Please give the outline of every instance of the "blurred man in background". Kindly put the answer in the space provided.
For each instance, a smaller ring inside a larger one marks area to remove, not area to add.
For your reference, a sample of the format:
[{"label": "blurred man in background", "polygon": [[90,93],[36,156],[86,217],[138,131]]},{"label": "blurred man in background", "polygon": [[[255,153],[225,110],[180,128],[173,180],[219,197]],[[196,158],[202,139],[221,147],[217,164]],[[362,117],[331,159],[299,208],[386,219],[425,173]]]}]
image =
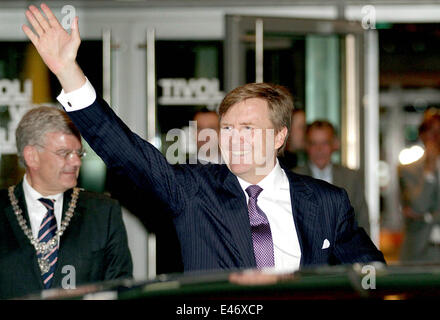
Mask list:
[{"label": "blurred man in background", "polygon": [[295,172],[312,176],[315,178],[323,180],[342,188],[347,191],[350,201],[354,209],[357,222],[362,227],[369,233],[370,229],[368,209],[364,193],[363,179],[360,171],[350,169],[340,165],[331,163],[332,154],[339,149],[339,142],[334,127],[330,122],[322,120],[317,120],[308,126],[306,132],[306,149],[308,157],[308,164],[294,169]]},{"label": "blurred man in background", "polygon": [[295,109],[292,111],[291,124],[291,128],[286,145],[284,152],[278,158],[282,166],[287,169],[292,169],[298,166],[302,166],[306,164],[305,140],[306,122],[305,111],[302,109]]},{"label": "blurred man in background", "polygon": [[197,158],[198,162],[203,164],[210,163],[221,163],[222,161],[221,154],[218,145],[219,121],[219,117],[217,112],[209,110],[205,108],[196,112],[193,118],[193,121],[196,121],[197,127]]}]

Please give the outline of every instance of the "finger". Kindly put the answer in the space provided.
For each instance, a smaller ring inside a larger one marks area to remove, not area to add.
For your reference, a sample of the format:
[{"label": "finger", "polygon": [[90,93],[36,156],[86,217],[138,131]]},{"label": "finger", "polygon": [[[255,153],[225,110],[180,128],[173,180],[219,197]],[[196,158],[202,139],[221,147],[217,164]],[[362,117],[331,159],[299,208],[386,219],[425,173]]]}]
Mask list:
[{"label": "finger", "polygon": [[37,35],[35,35],[32,31],[27,25],[23,25],[22,28],[23,31],[26,35],[31,41],[34,45],[36,48],[36,45],[39,39]]},{"label": "finger", "polygon": [[241,285],[244,284],[248,283],[248,280],[246,283],[246,279],[243,279],[242,275],[235,273],[233,273],[229,275],[229,282],[232,283]]},{"label": "finger", "polygon": [[41,4],[41,8],[48,19],[49,25],[52,27],[62,27],[55,15],[54,15],[52,11],[45,3]]},{"label": "finger", "polygon": [[39,9],[32,5],[29,8],[39,23],[41,27],[44,31],[48,31],[50,28],[50,26],[47,20],[41,13]]},{"label": "finger", "polygon": [[28,20],[38,35],[40,36],[44,34],[44,30],[43,30],[31,11],[27,10],[25,14]]},{"label": "finger", "polygon": [[71,35],[75,41],[80,41],[80,35],[79,31],[78,22],[79,18],[76,16],[73,20],[73,21],[71,25]]}]

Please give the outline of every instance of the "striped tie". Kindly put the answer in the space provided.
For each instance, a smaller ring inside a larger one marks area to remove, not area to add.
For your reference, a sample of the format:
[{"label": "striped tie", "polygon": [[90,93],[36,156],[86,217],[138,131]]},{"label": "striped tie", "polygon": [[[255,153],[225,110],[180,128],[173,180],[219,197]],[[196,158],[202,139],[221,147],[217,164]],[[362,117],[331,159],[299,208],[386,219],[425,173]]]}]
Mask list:
[{"label": "striped tie", "polygon": [[[50,199],[40,198],[39,201],[47,208],[47,212],[43,219],[39,230],[38,237],[38,241],[47,243],[49,241],[56,235],[57,228],[57,224],[56,219],[54,213],[54,201]],[[58,253],[58,244],[56,247],[44,256],[44,258],[49,260],[50,267],[49,271],[43,274],[42,277],[45,290],[46,289],[50,288],[52,284]],[[42,258],[41,253],[37,258]]]}]

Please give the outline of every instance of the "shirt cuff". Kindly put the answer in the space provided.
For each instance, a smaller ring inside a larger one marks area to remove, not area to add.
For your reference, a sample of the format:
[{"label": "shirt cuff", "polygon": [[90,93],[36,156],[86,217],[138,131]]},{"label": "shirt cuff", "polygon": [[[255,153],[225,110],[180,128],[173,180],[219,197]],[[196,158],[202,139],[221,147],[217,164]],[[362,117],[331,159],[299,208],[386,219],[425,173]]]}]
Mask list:
[{"label": "shirt cuff", "polygon": [[65,93],[63,89],[59,95],[58,95],[57,99],[67,112],[77,111],[85,108],[93,104],[96,99],[96,92],[92,85],[86,77],[86,81],[84,85],[78,89],[75,90],[68,93]]}]

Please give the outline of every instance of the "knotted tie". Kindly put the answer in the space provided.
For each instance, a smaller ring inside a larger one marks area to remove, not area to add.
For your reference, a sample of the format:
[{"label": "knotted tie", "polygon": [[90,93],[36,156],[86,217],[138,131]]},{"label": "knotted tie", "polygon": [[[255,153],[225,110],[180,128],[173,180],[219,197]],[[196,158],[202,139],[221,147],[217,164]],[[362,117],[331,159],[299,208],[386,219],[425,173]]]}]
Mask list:
[{"label": "knotted tie", "polygon": [[257,198],[263,189],[257,185],[252,185],[245,189],[248,195],[249,195],[248,210],[251,227],[253,244],[254,253],[257,265],[257,268],[272,267],[274,266],[274,252],[272,236],[269,222],[264,212],[259,207],[257,204]]},{"label": "knotted tie", "polygon": [[[56,219],[54,213],[54,201],[50,199],[40,198],[39,201],[47,208],[47,212],[43,219],[42,223],[41,223],[38,235],[38,241],[46,243],[50,241],[56,234],[57,228],[57,224]],[[44,287],[46,289],[50,288],[52,283],[53,278],[56,264],[57,260],[58,250],[58,245],[43,257],[39,254],[38,258],[48,259],[50,266],[50,270],[42,275]]]}]

